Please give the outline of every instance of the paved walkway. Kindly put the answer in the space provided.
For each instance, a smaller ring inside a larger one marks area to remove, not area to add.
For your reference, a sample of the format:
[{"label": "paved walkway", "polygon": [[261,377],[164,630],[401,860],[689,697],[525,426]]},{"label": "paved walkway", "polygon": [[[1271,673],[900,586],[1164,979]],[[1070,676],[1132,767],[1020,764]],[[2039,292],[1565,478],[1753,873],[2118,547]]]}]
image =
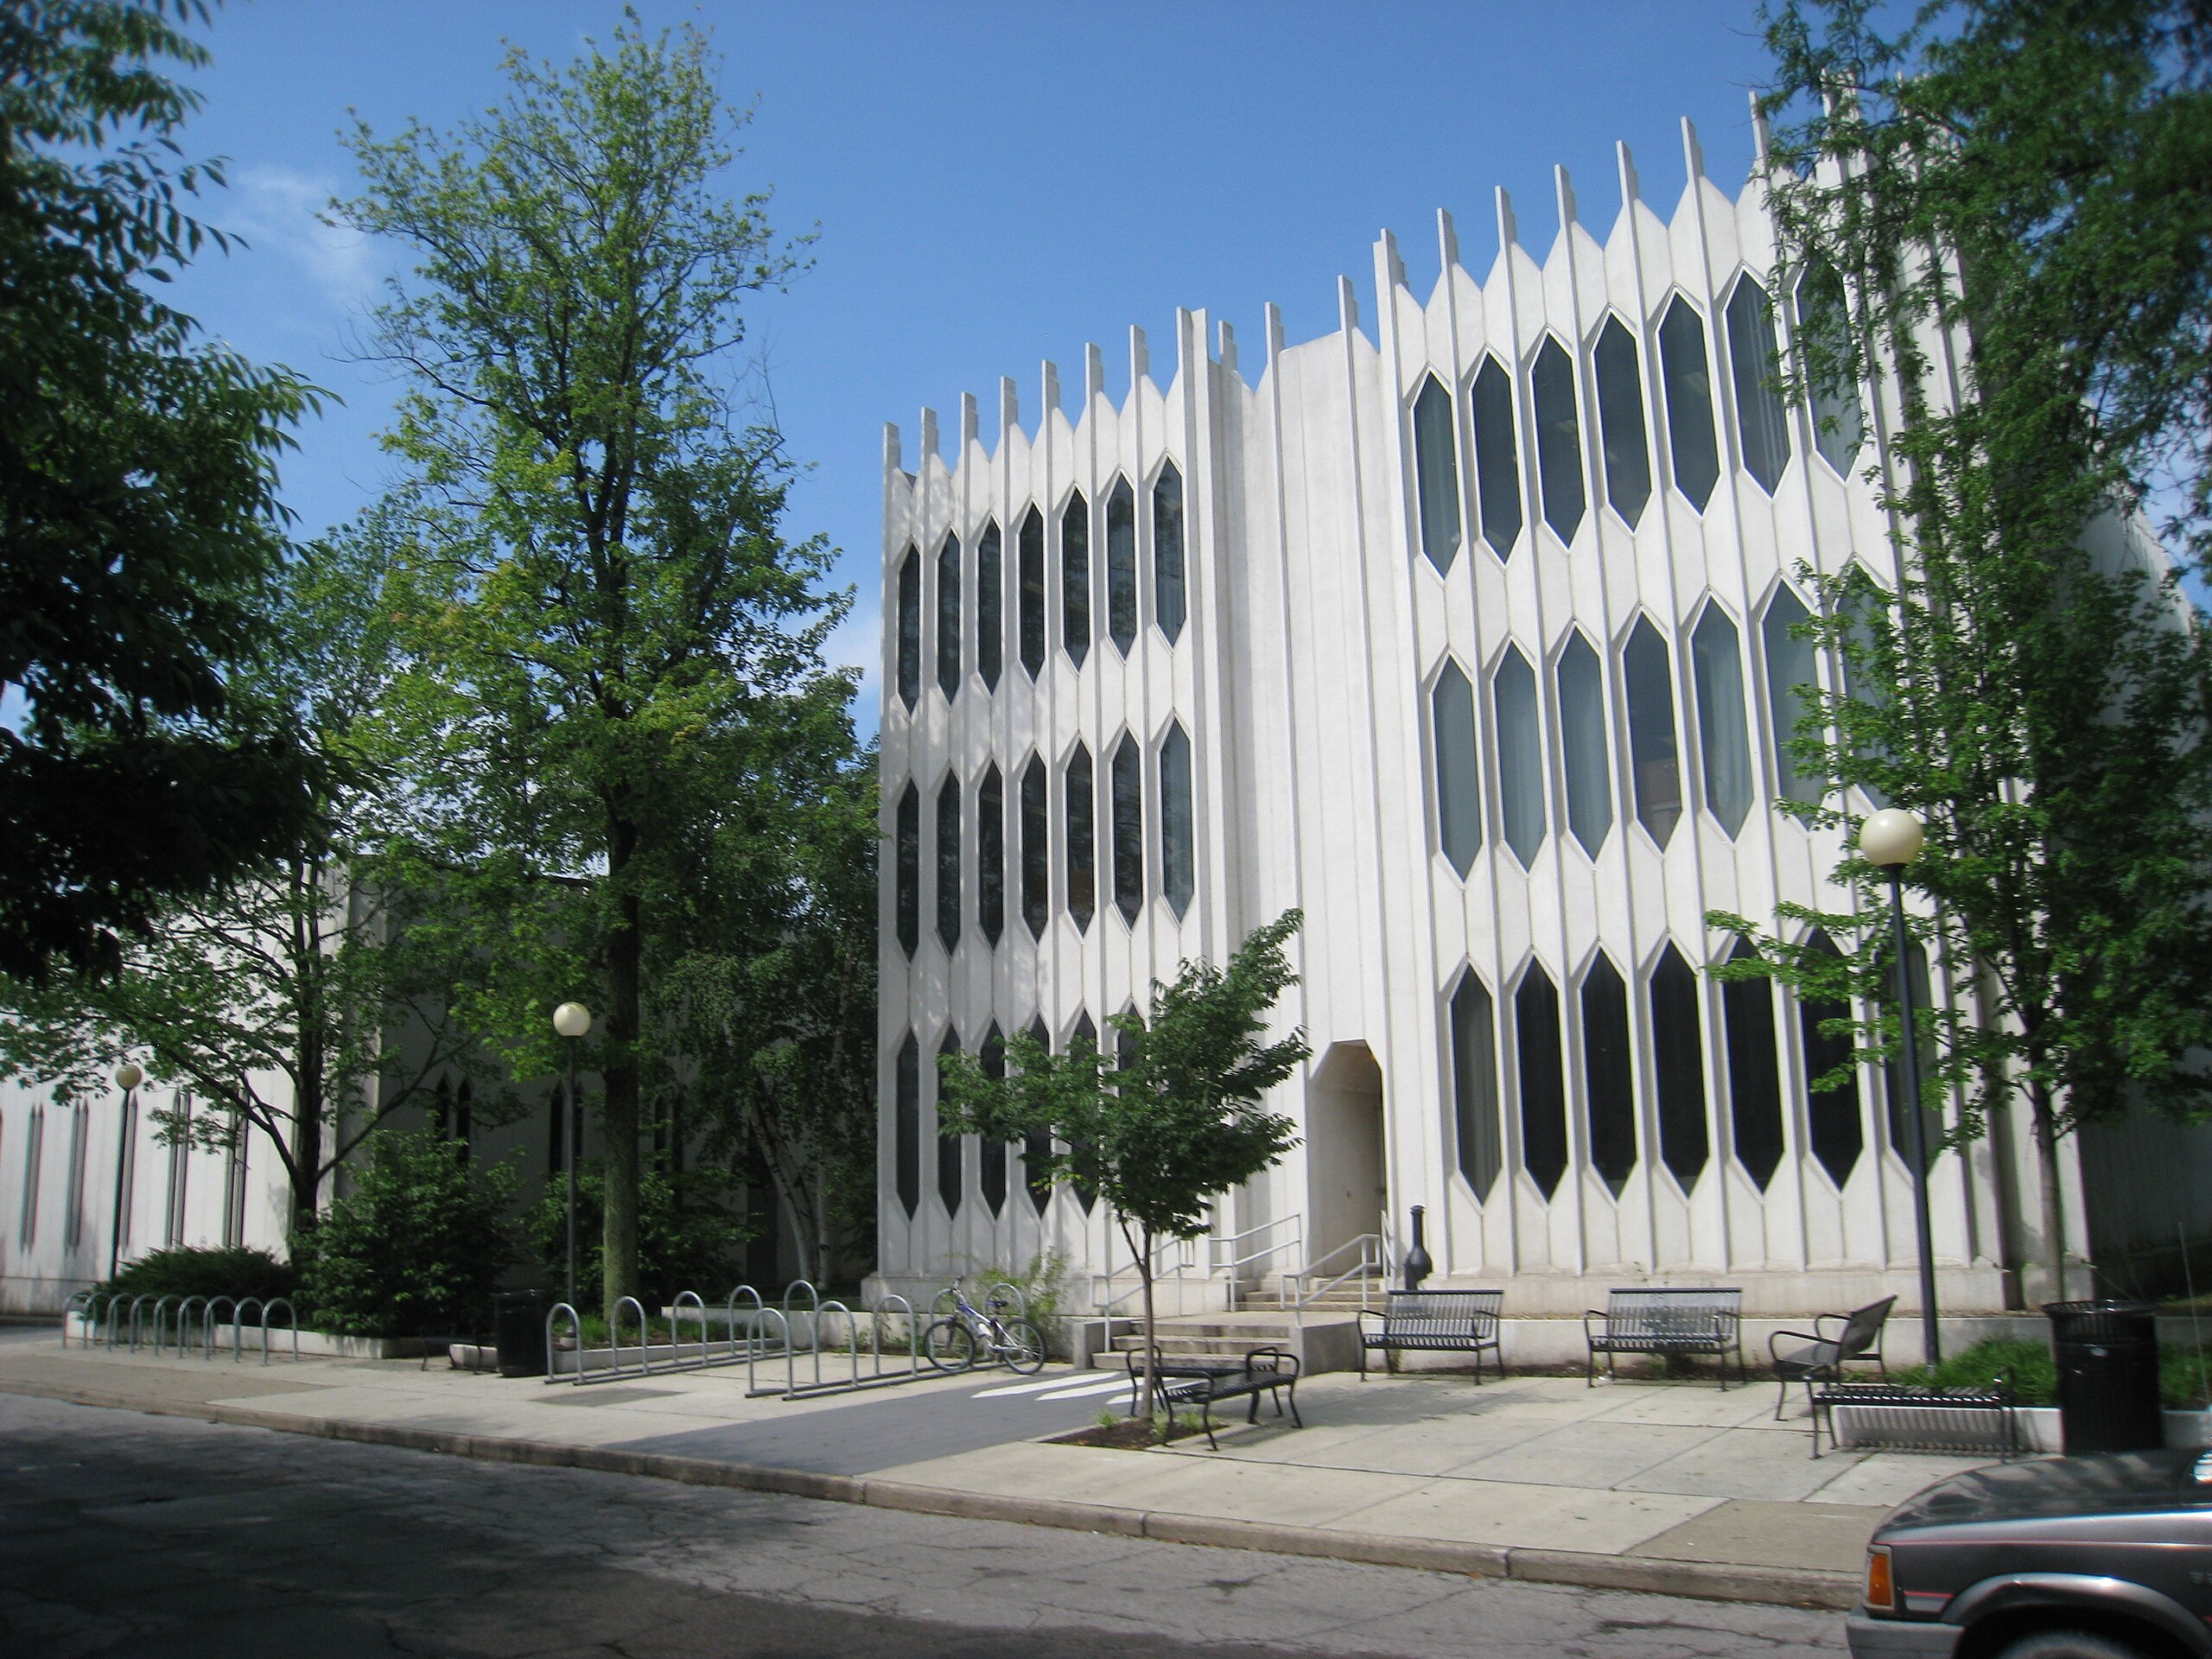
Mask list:
[{"label": "paved walkway", "polygon": [[51,1329],[0,1336],[0,1389],[521,1462],[594,1467],[920,1510],[1488,1574],[1733,1599],[1847,1606],[1871,1529],[1899,1499],[1970,1462],[1904,1453],[1831,1453],[1815,1462],[1801,1414],[1774,1423],[1772,1385],[1720,1392],[1709,1382],[1585,1386],[1579,1379],[1515,1378],[1477,1387],[1462,1376],[1313,1376],[1298,1387],[1306,1429],[1272,1419],[1223,1431],[1218,1453],[1199,1439],[1132,1452],[1046,1443],[1125,1402],[1116,1377],[1053,1370],[1028,1382],[997,1371],[812,1400],[746,1399],[741,1369],[670,1373],[578,1388],[375,1361],[184,1359],[61,1349]]}]

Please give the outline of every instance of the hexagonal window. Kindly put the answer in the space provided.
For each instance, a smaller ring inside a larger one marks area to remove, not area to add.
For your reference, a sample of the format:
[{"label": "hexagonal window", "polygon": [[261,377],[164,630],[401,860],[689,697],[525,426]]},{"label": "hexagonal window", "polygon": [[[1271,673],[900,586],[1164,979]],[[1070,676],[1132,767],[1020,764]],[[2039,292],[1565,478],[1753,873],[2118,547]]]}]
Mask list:
[{"label": "hexagonal window", "polygon": [[1033,754],[1022,774],[1020,787],[1020,896],[1022,920],[1033,938],[1040,939],[1050,920],[1050,863],[1048,784],[1045,761]]},{"label": "hexagonal window", "polygon": [[1115,905],[1127,923],[1135,925],[1145,898],[1142,760],[1141,747],[1133,735],[1125,733],[1114,752],[1109,768],[1113,878]]},{"label": "hexagonal window", "polygon": [[1090,567],[1089,509],[1083,494],[1074,493],[1064,512],[1061,523],[1061,576],[1064,651],[1078,669],[1086,660],[1091,636],[1091,603]]},{"label": "hexagonal window", "polygon": [[1449,1006],[1452,1046],[1454,1110],[1459,1166],[1478,1202],[1486,1200],[1502,1169],[1503,1159],[1500,1129],[1494,1012],[1491,996],[1479,978],[1471,969],[1464,974]]},{"label": "hexagonal window", "polygon": [[1178,640],[1186,619],[1184,495],[1182,476],[1173,462],[1164,463],[1153,487],[1153,512],[1155,622],[1171,645]]},{"label": "hexagonal window", "polygon": [[1509,372],[1497,359],[1487,355],[1472,384],[1471,396],[1480,527],[1484,539],[1500,558],[1509,558],[1523,524],[1512,380]]},{"label": "hexagonal window", "polygon": [[1847,297],[1840,277],[1829,262],[1816,258],[1808,263],[1797,288],[1798,339],[1806,373],[1815,450],[1837,474],[1847,476],[1865,437],[1865,416],[1856,377]]},{"label": "hexagonal window", "polygon": [[1493,690],[1504,840],[1525,868],[1532,864],[1546,837],[1545,767],[1535,678],[1532,668],[1516,647],[1509,645],[1493,677]]},{"label": "hexagonal window", "polygon": [[[1864,1132],[1854,1030],[1849,1004],[1841,999],[1801,999],[1798,1012],[1808,1088],[1808,1133],[1815,1158],[1839,1187],[1848,1179],[1863,1149]],[[1824,931],[1815,930],[1807,941],[1808,950],[1840,960],[1841,953]]]},{"label": "hexagonal window", "polygon": [[1530,964],[1515,996],[1516,1042],[1518,1067],[1523,1166],[1548,1199],[1554,1196],[1569,1160],[1559,999],[1554,983],[1541,965]]},{"label": "hexagonal window", "polygon": [[1652,972],[1649,989],[1662,1160],[1686,1190],[1693,1185],[1709,1159],[1709,1131],[1707,1119],[1699,992],[1694,974],[1675,944],[1667,944]]},{"label": "hexagonal window", "polygon": [[1556,666],[1560,730],[1565,771],[1567,810],[1571,831],[1586,851],[1595,857],[1610,834],[1613,801],[1610,772],[1607,716],[1601,664],[1594,650],[1579,631],[1571,634]]},{"label": "hexagonal window", "polygon": [[[992,1217],[1001,1214],[1007,1192],[1009,1142],[986,1139],[980,1145],[979,1186]],[[980,1067],[986,1077],[1001,1080],[1006,1075],[1004,1037],[995,1020],[989,1026],[979,1052]]]},{"label": "hexagonal window", "polygon": [[1634,796],[1638,820],[1661,848],[1667,844],[1681,812],[1682,798],[1671,670],[1666,644],[1648,618],[1640,618],[1623,653]]},{"label": "hexagonal window", "polygon": [[1823,792],[1819,772],[1808,769],[1794,748],[1806,715],[1818,708],[1819,678],[1816,641],[1809,637],[1810,613],[1791,588],[1785,586],[1777,588],[1762,623],[1767,696],[1774,741],[1774,758],[1777,792],[1785,798],[1802,803],[1816,802]]},{"label": "hexagonal window", "polygon": [[1652,491],[1639,354],[1634,337],[1618,317],[1610,317],[1600,334],[1594,353],[1602,448],[1607,501],[1631,527],[1637,524]]},{"label": "hexagonal window", "polygon": [[1544,520],[1563,543],[1571,541],[1585,513],[1586,503],[1573,359],[1556,339],[1548,336],[1535,358],[1532,374],[1541,491]]},{"label": "hexagonal window", "polygon": [[1461,540],[1460,499],[1452,400],[1440,382],[1432,374],[1427,377],[1413,409],[1414,442],[1421,551],[1440,574],[1448,571],[1456,556]]},{"label": "hexagonal window", "polygon": [[1004,784],[1000,769],[995,762],[988,766],[977,788],[978,924],[988,942],[995,948],[1003,932],[1006,885]]},{"label": "hexagonal window", "polygon": [[911,959],[918,945],[919,802],[917,786],[910,780],[899,798],[896,811],[894,893],[895,931],[904,953]]},{"label": "hexagonal window", "polygon": [[896,578],[897,630],[896,675],[898,696],[910,714],[918,700],[921,672],[921,576],[918,550],[909,545],[902,558]]},{"label": "hexagonal window", "polygon": [[1776,346],[1770,297],[1765,289],[1747,273],[1738,282],[1726,308],[1726,322],[1739,442],[1745,469],[1770,494],[1786,471],[1791,455],[1789,427],[1782,395],[1780,363]]},{"label": "hexagonal window", "polygon": [[1732,838],[1740,830],[1754,795],[1738,635],[1732,620],[1717,603],[1709,603],[1691,639],[1706,804]]},{"label": "hexagonal window", "polygon": [[1670,469],[1675,488],[1700,512],[1706,507],[1719,476],[1719,460],[1714,425],[1713,389],[1703,318],[1687,300],[1677,295],[1671,302],[1660,325],[1659,341],[1668,422]]},{"label": "hexagonal window", "polygon": [[1179,721],[1173,721],[1162,740],[1159,755],[1163,895],[1179,920],[1185,915],[1193,895],[1195,861],[1194,806],[1191,744]]},{"label": "hexagonal window", "polygon": [[1067,879],[1067,911],[1080,932],[1086,932],[1096,910],[1096,884],[1094,776],[1091,754],[1085,745],[1078,742],[1064,771],[1063,818]]},{"label": "hexagonal window", "polygon": [[910,1030],[897,1052],[894,1064],[894,1164],[896,1190],[903,1210],[911,1219],[918,1204],[920,1189],[919,1063],[918,1042]]},{"label": "hexagonal window", "polygon": [[1588,1133],[1592,1166],[1618,1198],[1637,1160],[1634,1078],[1628,993],[1623,976],[1608,957],[1600,952],[1586,973],[1581,991],[1581,1018]]},{"label": "hexagonal window", "polygon": [[1134,495],[1127,479],[1116,478],[1108,495],[1105,510],[1107,549],[1107,588],[1109,636],[1119,654],[1125,658],[1135,641],[1138,621],[1135,519]]},{"label": "hexagonal window", "polygon": [[1044,522],[1040,512],[1033,505],[1025,517],[1020,528],[1018,550],[1018,623],[1020,661],[1033,682],[1042,671],[1046,650],[1046,592]]},{"label": "hexagonal window", "polygon": [[937,798],[935,815],[936,862],[935,877],[936,924],[939,938],[948,955],[957,949],[962,931],[962,788],[956,774],[945,777]]},{"label": "hexagonal window", "polygon": [[938,558],[937,675],[940,689],[949,702],[957,697],[962,676],[962,548],[958,537],[948,534],[942,543]]},{"label": "hexagonal window", "polygon": [[[1771,981],[1760,978],[1724,982],[1721,989],[1735,1156],[1762,1191],[1767,1189],[1783,1154],[1783,1128]],[[1729,959],[1738,963],[1758,961],[1758,953],[1748,940],[1738,938]]]},{"label": "hexagonal window", "polygon": [[[940,1128],[937,1139],[937,1173],[939,1198],[949,1217],[957,1214],[964,1192],[965,1136]],[[962,1046],[957,1029],[947,1027],[938,1051],[940,1058],[960,1052]]]},{"label": "hexagonal window", "polygon": [[1455,662],[1447,659],[1437,679],[1432,699],[1439,828],[1441,849],[1460,876],[1466,876],[1483,841],[1479,781],[1479,764],[1472,686]]},{"label": "hexagonal window", "polygon": [[988,522],[978,541],[976,575],[976,656],[978,673],[988,689],[995,690],[1000,680],[1003,658],[1002,616],[1002,545],[1000,528],[995,520]]}]

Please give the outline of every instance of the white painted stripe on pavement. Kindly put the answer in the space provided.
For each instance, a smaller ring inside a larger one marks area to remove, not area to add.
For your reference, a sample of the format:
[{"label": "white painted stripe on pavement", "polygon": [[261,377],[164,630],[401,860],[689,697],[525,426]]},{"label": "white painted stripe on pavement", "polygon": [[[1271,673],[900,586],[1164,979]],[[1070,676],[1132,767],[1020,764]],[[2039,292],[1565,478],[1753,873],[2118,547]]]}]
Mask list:
[{"label": "white painted stripe on pavement", "polygon": [[1059,1401],[1108,1395],[1124,1391],[1134,1386],[1130,1378],[1120,1378],[1110,1382],[1065,1389],[1058,1392],[1041,1395],[1037,1397],[1042,1401]]},{"label": "white painted stripe on pavement", "polygon": [[1070,1374],[1043,1381],[1034,1381],[1012,1385],[1003,1385],[981,1390],[970,1397],[981,1399],[1020,1395],[1097,1381],[1105,1373],[1091,1371]]}]

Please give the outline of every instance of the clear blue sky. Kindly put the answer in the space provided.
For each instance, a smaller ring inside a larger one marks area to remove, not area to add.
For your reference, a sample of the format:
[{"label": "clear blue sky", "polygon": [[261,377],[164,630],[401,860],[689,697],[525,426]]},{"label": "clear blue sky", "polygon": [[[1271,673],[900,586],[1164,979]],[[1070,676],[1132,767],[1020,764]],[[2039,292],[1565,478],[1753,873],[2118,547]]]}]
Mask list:
[{"label": "clear blue sky", "polygon": [[[1078,392],[1084,343],[1100,341],[1118,396],[1131,322],[1167,342],[1174,307],[1207,308],[1256,346],[1262,304],[1279,302],[1294,342],[1334,327],[1334,276],[1347,272],[1368,304],[1376,232],[1398,232],[1417,293],[1435,278],[1434,209],[1455,213],[1466,264],[1480,276],[1495,252],[1492,187],[1513,193],[1524,240],[1541,251],[1554,233],[1552,165],[1569,168],[1587,221],[1602,232],[1616,208],[1613,141],[1630,143],[1649,197],[1668,203],[1681,186],[1680,117],[1698,123],[1712,177],[1733,189],[1751,165],[1748,94],[1764,68],[1751,0],[1554,0],[1550,3],[885,3],[641,4],[647,26],[700,22],[723,55],[725,94],[759,111],[729,189],[774,186],[781,227],[819,230],[815,268],[752,314],[791,452],[810,467],[787,528],[830,537],[861,602],[836,654],[874,667],[881,423],[900,424],[912,465],[918,409],[937,407],[950,443],[961,391],[977,393],[990,441],[999,375],[1014,377],[1033,425],[1039,359],[1052,358]],[[352,108],[385,133],[414,118],[444,127],[498,101],[504,42],[562,62],[618,23],[619,5],[486,0],[232,0],[206,34],[215,62],[196,79],[207,104],[184,135],[188,153],[230,157],[232,185],[205,213],[251,245],[195,269],[181,296],[210,329],[257,359],[290,364],[345,400],[307,427],[285,470],[285,497],[308,534],[355,513],[391,476],[376,441],[396,390],[382,372],[350,359],[391,252],[316,224],[315,209],[354,183],[338,133]],[[873,683],[860,713],[875,722]]]}]

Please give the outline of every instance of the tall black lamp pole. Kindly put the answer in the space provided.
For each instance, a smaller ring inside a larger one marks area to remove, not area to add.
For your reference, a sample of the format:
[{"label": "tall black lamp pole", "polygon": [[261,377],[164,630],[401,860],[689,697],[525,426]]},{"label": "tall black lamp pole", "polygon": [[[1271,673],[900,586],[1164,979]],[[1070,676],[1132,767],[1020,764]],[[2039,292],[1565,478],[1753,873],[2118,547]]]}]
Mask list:
[{"label": "tall black lamp pole", "polygon": [[114,1208],[112,1219],[109,1280],[111,1286],[119,1268],[119,1248],[126,1203],[125,1185],[129,1155],[135,1126],[135,1090],[143,1080],[143,1070],[134,1063],[125,1061],[116,1071],[113,1078],[124,1095],[118,1138]]},{"label": "tall black lamp pole", "polygon": [[1910,942],[1903,905],[1902,871],[1919,856],[1924,843],[1924,828],[1916,815],[1898,808],[1886,808],[1872,814],[1862,825],[1857,841],[1861,855],[1887,874],[1891,891],[1901,1028],[1898,1078],[1906,1109],[1904,1114],[1913,1182],[1925,1360],[1931,1368],[1941,1363],[1928,1181],[1928,1156],[1911,974],[1909,969]]},{"label": "tall black lamp pole", "polygon": [[569,1001],[554,1011],[553,1022],[556,1033],[567,1040],[569,1056],[566,1122],[563,1127],[563,1155],[567,1168],[566,1263],[566,1300],[571,1310],[576,1309],[576,1270],[577,1256],[576,1217],[578,1192],[577,1147],[581,1113],[577,1072],[579,1042],[591,1031],[592,1014],[582,1003]]}]

